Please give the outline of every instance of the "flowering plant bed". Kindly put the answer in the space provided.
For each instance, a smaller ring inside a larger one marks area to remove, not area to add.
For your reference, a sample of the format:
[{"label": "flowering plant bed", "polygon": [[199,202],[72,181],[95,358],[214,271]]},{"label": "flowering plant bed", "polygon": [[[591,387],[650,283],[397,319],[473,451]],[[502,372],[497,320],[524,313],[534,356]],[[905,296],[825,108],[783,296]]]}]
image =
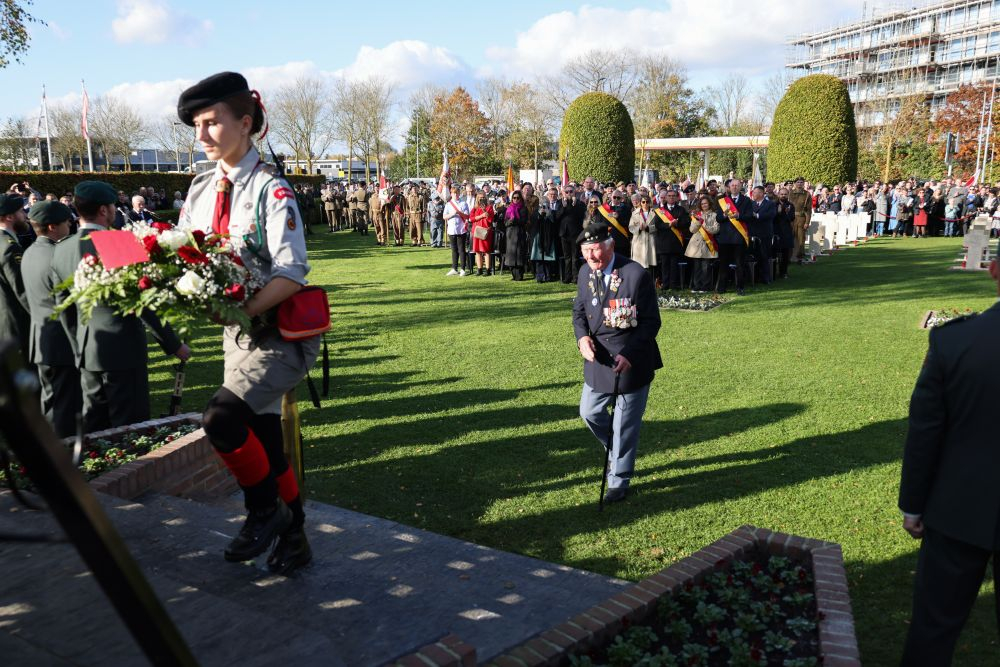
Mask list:
[{"label": "flowering plant bed", "polygon": [[922,319],[920,328],[929,329],[939,326],[958,318],[975,314],[968,308],[963,311],[955,308],[944,310],[934,310],[928,311]]},{"label": "flowering plant bed", "polygon": [[712,572],[700,584],[689,581],[678,590],[660,599],[655,614],[644,622],[629,625],[608,644],[582,655],[571,655],[569,664],[581,667],[630,667],[634,665],[657,667],[716,665],[805,667],[819,664],[818,616],[813,588],[813,578],[808,568],[786,557],[757,552],[746,560],[733,562],[727,569]]},{"label": "flowering plant bed", "polygon": [[658,297],[658,304],[661,309],[670,309],[700,312],[708,311],[728,303],[729,299],[718,294],[703,294],[670,292]]},{"label": "flowering plant bed", "polygon": [[[148,433],[133,431],[127,431],[112,437],[100,437],[86,440],[82,450],[81,461],[78,467],[88,481],[108,472],[122,465],[133,461],[196,430],[198,426],[192,423],[185,424],[165,426]],[[23,468],[19,466],[12,470],[17,487],[31,490],[32,486]]]}]

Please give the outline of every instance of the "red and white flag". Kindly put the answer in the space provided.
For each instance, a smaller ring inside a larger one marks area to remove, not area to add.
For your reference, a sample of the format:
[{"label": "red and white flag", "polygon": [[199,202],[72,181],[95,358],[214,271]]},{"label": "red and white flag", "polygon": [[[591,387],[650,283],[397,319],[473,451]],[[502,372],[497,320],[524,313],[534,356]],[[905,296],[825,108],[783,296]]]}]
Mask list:
[{"label": "red and white flag", "polygon": [[968,188],[973,186],[977,184],[978,180],[979,172],[978,168],[974,173],[972,177],[971,177],[965,182],[964,186]]},{"label": "red and white flag", "polygon": [[441,175],[437,186],[437,190],[443,201],[448,201],[450,197],[450,183],[451,177],[447,150],[443,150],[443,162]]},{"label": "red and white flag", "polygon": [[81,124],[81,129],[82,135],[85,140],[89,140],[88,125],[89,99],[85,87],[83,89],[82,113]]}]

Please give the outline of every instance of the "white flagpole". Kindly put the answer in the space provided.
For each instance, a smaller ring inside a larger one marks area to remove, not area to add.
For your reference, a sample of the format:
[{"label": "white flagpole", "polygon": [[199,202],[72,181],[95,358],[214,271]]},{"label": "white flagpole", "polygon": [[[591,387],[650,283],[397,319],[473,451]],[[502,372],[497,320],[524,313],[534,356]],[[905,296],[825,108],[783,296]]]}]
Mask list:
[{"label": "white flagpole", "polygon": [[49,170],[53,172],[53,162],[51,146],[51,138],[49,126],[49,121],[47,109],[47,101],[44,83],[43,85],[42,107],[45,121],[45,131],[47,154],[49,165]]},{"label": "white flagpole", "polygon": [[987,161],[989,154],[989,148],[993,125],[993,120],[994,104],[996,93],[996,75],[993,81],[992,91],[988,111],[987,125],[984,143],[983,157],[981,169],[978,171],[982,179],[985,175]]},{"label": "white flagpole", "polygon": [[981,152],[983,144],[983,132],[985,124],[986,102],[986,93],[984,90],[981,111],[981,116],[978,130],[977,139],[976,171],[979,169],[981,158]]},{"label": "white flagpole", "polygon": [[89,134],[89,124],[88,120],[89,100],[85,87],[85,82],[81,78],[81,83],[83,91],[82,124],[81,127],[86,142],[89,166],[89,171],[94,173],[94,165],[91,142]]}]

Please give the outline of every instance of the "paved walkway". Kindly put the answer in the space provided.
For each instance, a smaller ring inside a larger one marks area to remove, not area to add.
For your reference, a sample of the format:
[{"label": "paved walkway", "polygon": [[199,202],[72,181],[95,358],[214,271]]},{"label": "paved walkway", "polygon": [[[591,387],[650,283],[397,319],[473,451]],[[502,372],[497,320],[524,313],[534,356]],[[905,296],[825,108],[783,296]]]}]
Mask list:
[{"label": "paved walkway", "polygon": [[[252,566],[224,563],[220,553],[243,519],[237,511],[154,494],[135,504],[105,497],[104,505],[202,665],[378,665],[451,632],[477,647],[479,660],[485,660],[619,591],[625,582],[479,546],[335,507],[309,502],[307,508],[314,563],[294,578],[271,577],[263,568],[263,558]],[[5,575],[0,583],[0,647],[4,665],[145,665],[144,659],[70,545],[0,543],[0,564]],[[16,510],[9,496],[0,496],[0,531],[56,530],[49,515]]]}]

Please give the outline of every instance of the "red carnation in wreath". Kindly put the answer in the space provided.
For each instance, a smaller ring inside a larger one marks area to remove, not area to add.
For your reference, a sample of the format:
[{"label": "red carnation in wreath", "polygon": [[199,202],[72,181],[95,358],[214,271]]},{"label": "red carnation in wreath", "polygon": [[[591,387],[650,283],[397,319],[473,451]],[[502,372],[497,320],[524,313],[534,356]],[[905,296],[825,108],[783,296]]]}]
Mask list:
[{"label": "red carnation in wreath", "polygon": [[177,253],[180,258],[185,262],[189,264],[204,264],[208,263],[208,257],[201,251],[191,246],[185,245],[178,248]]}]

